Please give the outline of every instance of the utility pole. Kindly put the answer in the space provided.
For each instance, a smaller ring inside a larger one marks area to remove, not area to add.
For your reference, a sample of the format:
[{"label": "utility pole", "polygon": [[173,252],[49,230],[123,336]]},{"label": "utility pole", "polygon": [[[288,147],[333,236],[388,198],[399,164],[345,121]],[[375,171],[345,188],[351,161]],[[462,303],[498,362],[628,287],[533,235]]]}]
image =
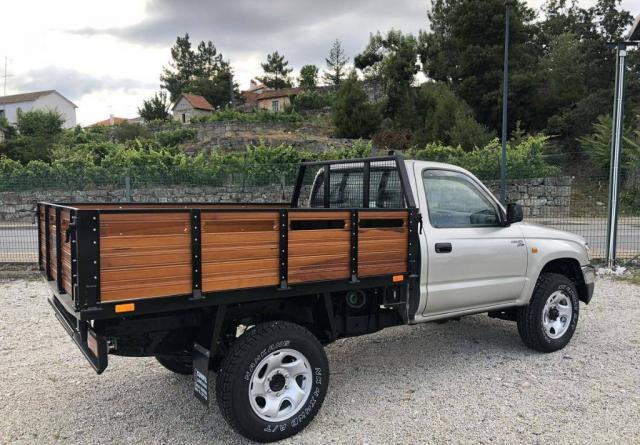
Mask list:
[{"label": "utility pole", "polygon": [[515,4],[515,0],[505,0],[505,29],[504,52],[503,81],[502,120],[502,148],[501,155],[500,178],[500,195],[501,201],[505,206],[507,203],[506,188],[507,160],[508,119],[507,116],[508,106],[509,52],[510,26],[509,24],[511,7]]},{"label": "utility pole", "polygon": [[624,102],[625,82],[627,49],[636,46],[640,43],[640,15],[635,21],[629,35],[628,41],[619,42],[613,45],[616,49],[616,67],[614,101],[612,124],[609,188],[608,201],[607,230],[607,241],[606,262],[608,267],[614,266],[616,262],[616,249],[619,207],[620,172],[621,155],[624,126]]}]

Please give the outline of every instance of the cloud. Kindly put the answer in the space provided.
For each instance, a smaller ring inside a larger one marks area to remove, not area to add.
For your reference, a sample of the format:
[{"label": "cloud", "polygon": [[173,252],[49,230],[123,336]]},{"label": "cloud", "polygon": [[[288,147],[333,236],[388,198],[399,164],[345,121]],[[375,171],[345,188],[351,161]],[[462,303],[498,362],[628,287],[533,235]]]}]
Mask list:
[{"label": "cloud", "polygon": [[98,77],[83,73],[76,70],[60,67],[50,66],[32,70],[22,74],[13,81],[15,89],[22,91],[35,91],[49,89],[55,89],[71,100],[78,100],[83,96],[99,91],[110,90],[122,90],[126,92],[142,89],[157,88],[159,84],[124,78],[115,78],[107,76]]},{"label": "cloud", "polygon": [[313,1],[307,0],[273,0],[268,2],[255,0],[227,1],[187,0],[178,2],[170,0],[152,0],[147,3],[143,21],[126,27],[101,29],[86,27],[68,32],[81,35],[108,35],[139,45],[166,47],[173,43],[177,35],[191,34],[192,41],[212,40],[218,49],[233,62],[249,57],[264,59],[267,53],[277,50],[284,54],[295,68],[307,63],[314,63],[322,65],[331,43],[336,37],[343,41],[347,54],[352,57],[365,47],[370,32],[383,31],[394,28],[413,33],[428,27],[427,12],[428,3],[424,0],[354,0],[350,1],[338,0]]}]

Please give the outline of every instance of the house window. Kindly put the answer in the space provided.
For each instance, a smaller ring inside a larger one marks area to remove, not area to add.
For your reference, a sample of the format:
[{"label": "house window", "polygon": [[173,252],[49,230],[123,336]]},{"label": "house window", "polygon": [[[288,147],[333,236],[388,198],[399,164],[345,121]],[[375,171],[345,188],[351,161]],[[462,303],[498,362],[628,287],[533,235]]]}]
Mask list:
[{"label": "house window", "polygon": [[273,100],[271,104],[272,106],[272,111],[274,112],[278,112],[279,110],[279,101],[277,100]]},{"label": "house window", "polygon": [[182,122],[185,123],[186,123],[186,113],[182,113]]},{"label": "house window", "polygon": [[5,116],[5,110],[0,110],[0,118],[4,118]]}]

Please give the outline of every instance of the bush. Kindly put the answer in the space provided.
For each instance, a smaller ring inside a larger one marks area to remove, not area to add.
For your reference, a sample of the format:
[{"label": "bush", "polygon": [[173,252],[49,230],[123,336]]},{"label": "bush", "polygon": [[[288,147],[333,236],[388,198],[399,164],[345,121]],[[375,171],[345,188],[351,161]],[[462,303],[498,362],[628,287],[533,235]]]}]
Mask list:
[{"label": "bush", "polygon": [[303,120],[302,116],[295,112],[272,112],[267,110],[261,109],[251,112],[243,112],[230,108],[227,108],[213,112],[213,114],[204,116],[196,116],[190,121],[194,123],[203,122],[234,121],[247,122],[280,122],[297,123]]},{"label": "bush", "polygon": [[20,134],[24,136],[54,136],[61,133],[64,120],[59,112],[51,110],[30,110],[30,111],[19,113],[18,117],[17,128]]},{"label": "bush", "polygon": [[322,109],[331,106],[333,101],[333,95],[329,94],[320,94],[314,91],[303,91],[303,92],[292,98],[292,108],[297,111],[314,110]]},{"label": "bush", "polygon": [[354,73],[349,78],[342,83],[335,96],[333,111],[333,121],[336,127],[337,137],[350,138],[369,138],[379,127],[381,120],[381,114],[377,107],[373,104],[368,103],[367,95],[359,84]]},{"label": "bush", "polygon": [[[423,149],[415,150],[409,154],[416,159],[448,163],[460,166],[472,172],[481,179],[492,180],[500,177],[501,144],[497,138],[486,145],[468,152],[459,147],[444,146],[439,144],[429,144]],[[556,176],[560,173],[560,169],[545,162],[543,157],[546,146],[547,137],[541,135],[524,137],[518,145],[508,144],[507,149],[507,170],[509,178],[543,177]]]},{"label": "bush", "polygon": [[176,146],[187,141],[195,139],[197,135],[197,130],[190,128],[183,128],[185,127],[172,130],[158,132],[155,136],[159,144],[165,146]]}]

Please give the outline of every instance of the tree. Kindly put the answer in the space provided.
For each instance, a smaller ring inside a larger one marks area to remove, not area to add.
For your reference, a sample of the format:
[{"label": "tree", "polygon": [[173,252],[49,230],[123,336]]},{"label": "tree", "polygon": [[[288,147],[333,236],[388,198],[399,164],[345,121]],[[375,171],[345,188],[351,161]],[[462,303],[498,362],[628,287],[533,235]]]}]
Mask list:
[{"label": "tree", "polygon": [[401,31],[391,30],[384,36],[379,33],[370,36],[370,40],[365,50],[354,58],[354,63],[357,68],[364,71],[372,69],[383,82],[387,99],[383,113],[385,118],[391,119],[396,127],[408,128],[414,125],[415,107],[415,92],[412,85],[419,68],[417,64],[418,58],[418,52],[417,41],[413,35],[409,34],[405,35]]},{"label": "tree", "polygon": [[439,143],[455,147],[460,147],[467,151],[484,146],[489,143],[494,136],[483,125],[476,121],[469,106],[456,95],[446,83],[425,83],[419,87],[417,93],[416,116],[419,121],[414,129],[414,144],[421,146],[430,143]]},{"label": "tree", "polygon": [[318,75],[319,69],[314,65],[304,65],[300,71],[299,81],[299,85],[302,89],[307,90],[312,90],[316,88],[318,80]]},{"label": "tree", "polygon": [[4,153],[10,158],[25,163],[35,160],[49,161],[51,156],[51,150],[54,145],[62,134],[63,130],[64,119],[57,111],[49,110],[31,110],[26,112],[22,112],[18,114],[18,121],[16,127],[18,133],[16,136],[15,131],[9,131],[3,149]]},{"label": "tree", "polygon": [[154,94],[152,98],[143,101],[143,105],[138,110],[139,115],[147,122],[155,120],[165,120],[169,118],[169,113],[170,103],[168,102],[166,92],[161,91]]},{"label": "tree", "polygon": [[369,138],[378,128],[381,121],[381,116],[375,105],[368,103],[367,96],[358,82],[356,73],[352,72],[348,78],[342,82],[335,96],[333,110],[333,121],[337,130],[337,137],[356,138]]},{"label": "tree", "polygon": [[203,95],[213,106],[222,106],[234,101],[240,97],[238,86],[233,80],[233,73],[229,61],[225,61],[222,55],[217,50],[211,41],[206,42],[202,41],[198,44],[196,50],[192,49],[189,35],[185,33],[185,37],[177,37],[175,45],[171,49],[172,60],[167,67],[163,67],[161,77],[161,87],[169,91],[171,102],[175,101],[182,92]]},{"label": "tree", "polygon": [[64,119],[61,114],[53,110],[41,110],[37,109],[19,113],[18,116],[17,128],[21,136],[55,137],[62,132],[62,127],[64,123]]},{"label": "tree", "polygon": [[346,74],[346,64],[348,60],[344,53],[340,39],[336,39],[333,43],[329,53],[329,57],[325,59],[328,68],[325,72],[323,76],[325,82],[330,85],[340,85]]},{"label": "tree", "polygon": [[[429,13],[431,32],[420,33],[420,52],[425,74],[432,79],[449,83],[456,94],[469,104],[483,123],[493,130],[499,129],[501,125],[502,72],[503,66],[505,9],[504,0],[432,0],[432,7]],[[524,1],[518,0],[512,8],[510,23],[510,79],[509,112],[511,125],[520,120],[531,128],[538,112],[532,105],[536,103],[537,86],[544,80],[539,78],[537,63],[541,50],[537,43],[538,27],[534,21],[535,13]],[[544,123],[534,125],[543,127]]]},{"label": "tree", "polygon": [[288,67],[289,62],[285,60],[285,56],[278,53],[278,51],[275,51],[267,56],[267,62],[260,64],[265,74],[263,77],[259,77],[258,80],[268,87],[277,89],[288,88],[292,86],[289,76],[293,69]]}]

